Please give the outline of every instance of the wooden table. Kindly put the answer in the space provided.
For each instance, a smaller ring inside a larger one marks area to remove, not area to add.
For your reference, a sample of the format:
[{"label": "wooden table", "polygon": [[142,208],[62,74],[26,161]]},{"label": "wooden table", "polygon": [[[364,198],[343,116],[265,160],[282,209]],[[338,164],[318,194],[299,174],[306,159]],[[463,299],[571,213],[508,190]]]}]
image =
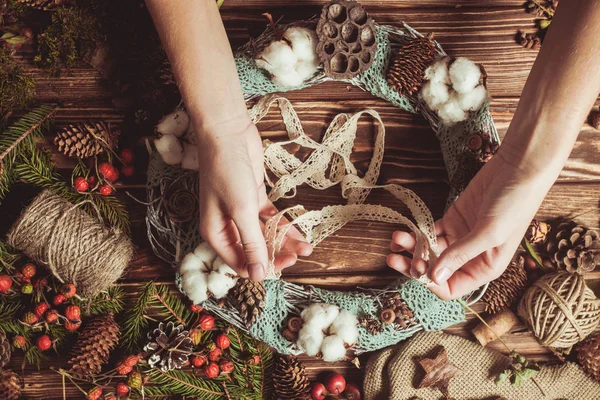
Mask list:
[{"label": "wooden table", "polygon": [[[537,52],[522,48],[514,42],[517,30],[534,30],[534,18],[523,10],[523,0],[407,0],[387,1],[366,0],[362,2],[376,21],[385,25],[405,21],[422,33],[432,32],[448,53],[455,56],[464,56],[484,65],[489,76],[488,83],[493,98],[491,110],[501,136],[505,133],[518,103],[520,94]],[[307,132],[317,138],[337,113],[373,108],[381,114],[387,130],[386,150],[380,183],[402,183],[424,198],[436,218],[441,216],[448,191],[447,177],[438,142],[427,122],[420,116],[410,115],[356,88],[340,83],[328,83],[286,95],[293,103]],[[384,264],[393,227],[382,223],[356,222],[348,225],[317,247],[311,257],[286,270],[284,279],[294,282],[343,289],[359,286],[382,286],[398,275]],[[538,218],[549,218],[569,214],[576,215],[579,222],[597,228],[599,219],[600,179],[598,132],[585,124],[566,166],[541,207]],[[111,94],[102,86],[97,72],[83,63],[58,79],[52,78],[33,67],[29,55],[24,55],[23,62],[38,79],[38,99],[40,103],[59,102],[63,104],[56,117],[57,127],[80,120],[99,119],[117,123],[123,119],[123,112],[113,106]],[[319,13],[323,0],[290,1],[272,0],[226,0],[221,12],[233,47],[241,45],[264,28],[266,20],[260,15],[267,11],[287,22],[310,17]],[[133,302],[137,288],[148,279],[172,283],[172,270],[152,254],[145,236],[144,207],[124,195],[126,190],[139,198],[145,198],[144,178],[140,177],[136,183],[119,186],[119,195],[128,205],[132,222],[133,236],[137,249],[135,258],[122,282]],[[28,370],[25,395],[34,398],[61,398],[61,379],[45,365],[41,371]],[[518,326],[504,339],[516,350],[536,361],[557,362],[551,352],[540,346],[524,326]],[[279,206],[300,203],[311,209],[344,202],[337,187],[321,192],[302,188],[296,198],[279,202]],[[364,169],[371,155],[374,122],[365,118],[359,122],[360,129],[353,158],[359,168]],[[328,364],[312,358],[302,357],[312,378],[325,370],[337,370],[359,379],[362,372],[349,363]],[[273,139],[281,138],[285,135],[278,112],[274,109],[258,124],[263,136]],[[447,332],[467,337],[475,321],[470,315],[468,322],[449,328]],[[395,206],[394,199],[376,191],[369,202]],[[587,276],[590,286],[600,289],[600,270]],[[73,167],[73,163],[56,154],[57,163],[66,171]],[[79,392],[69,387],[69,398],[81,398]],[[492,343],[489,347],[504,351],[498,344]],[[17,370],[21,360],[15,359],[13,363]]]}]

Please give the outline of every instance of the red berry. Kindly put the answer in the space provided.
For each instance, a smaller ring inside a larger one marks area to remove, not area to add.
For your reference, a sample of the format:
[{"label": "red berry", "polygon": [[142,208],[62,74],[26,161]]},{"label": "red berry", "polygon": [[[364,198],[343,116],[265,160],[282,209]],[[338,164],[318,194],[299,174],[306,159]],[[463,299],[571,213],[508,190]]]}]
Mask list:
[{"label": "red berry", "polygon": [[198,328],[192,328],[189,332],[189,336],[192,341],[192,343],[193,345],[198,346],[200,344],[202,337],[202,330]]},{"label": "red berry", "polygon": [[63,294],[58,294],[54,296],[53,301],[53,305],[56,306],[63,304],[67,299],[66,298]]},{"label": "red berry", "polygon": [[25,37],[28,40],[32,40],[34,36],[32,29],[28,27],[21,28],[20,35]]},{"label": "red berry", "polygon": [[62,286],[60,290],[63,295],[68,299],[68,298],[72,298],[76,293],[76,288],[74,284],[68,283]]},{"label": "red berry", "polygon": [[210,362],[205,368],[204,371],[208,379],[209,378],[210,379],[218,377],[220,370],[219,366],[214,362]]},{"label": "red berry", "polygon": [[99,186],[99,191],[102,195],[107,196],[111,195],[113,193],[113,189],[110,185],[106,184]]},{"label": "red berry", "polygon": [[57,321],[59,317],[58,311],[53,309],[48,311],[47,312],[45,315],[45,321],[48,323],[52,323]]},{"label": "red berry", "polygon": [[133,176],[135,172],[135,168],[131,165],[124,165],[121,169],[121,175],[123,175],[125,177],[131,177]]},{"label": "red berry", "polygon": [[35,264],[31,263],[27,263],[22,266],[21,270],[21,274],[25,277],[30,278],[34,277],[37,271]]},{"label": "red berry", "polygon": [[116,370],[119,375],[126,375],[132,371],[132,367],[126,365],[122,363],[119,365],[117,365]]},{"label": "red berry", "polygon": [[31,283],[31,278],[25,276],[21,276],[21,282],[26,283]]},{"label": "red berry", "polygon": [[129,376],[127,383],[129,387],[136,389],[142,388],[143,380],[141,373],[136,371],[132,371]]},{"label": "red berry", "polygon": [[346,386],[346,380],[341,374],[337,373],[330,374],[325,382],[325,386],[327,390],[331,393],[336,395],[341,393],[345,390]]},{"label": "red berry", "polygon": [[0,293],[5,293],[9,291],[12,286],[13,282],[9,275],[0,275]]},{"label": "red berry", "polygon": [[81,325],[81,321],[65,321],[64,326],[66,330],[70,331],[74,331],[78,329]]},{"label": "red berry", "polygon": [[359,386],[356,384],[352,382],[348,382],[345,389],[343,393],[346,400],[361,400],[362,398],[361,392]]},{"label": "red berry", "polygon": [[211,361],[217,361],[221,358],[222,354],[222,349],[218,348],[220,347],[216,347],[209,351],[208,355],[208,359]]},{"label": "red berry", "polygon": [[[33,291],[33,285],[29,284],[31,283],[27,283],[21,286],[21,293],[26,294],[31,294]],[[25,278],[28,279],[30,278]]]},{"label": "red berry", "polygon": [[34,278],[33,284],[34,288],[43,287],[47,286],[48,284],[47,279],[45,278],[36,278],[35,280]]},{"label": "red berry", "polygon": [[198,368],[202,366],[207,363],[207,358],[203,356],[194,356],[191,358],[191,362],[194,367]]},{"label": "red berry", "polygon": [[80,321],[81,315],[80,307],[76,305],[70,305],[66,307],[65,312],[65,316],[68,320],[73,321]]},{"label": "red berry", "polygon": [[121,149],[120,156],[121,159],[124,164],[130,164],[133,162],[134,158],[134,154],[133,150],[129,148],[126,148],[122,150]]},{"label": "red berry", "polygon": [[88,182],[85,178],[80,176],[75,179],[73,185],[74,187],[77,192],[86,192],[89,190],[89,186],[90,186]]},{"label": "red berry", "polygon": [[325,385],[319,382],[317,382],[312,385],[311,392],[311,396],[312,400],[323,400],[326,398],[327,390],[325,387]]},{"label": "red berry", "polygon": [[90,188],[95,188],[98,182],[98,180],[97,176],[93,175],[90,175],[87,180],[88,183]]},{"label": "red berry", "polygon": [[102,388],[98,386],[96,386],[88,392],[86,399],[89,400],[99,400],[102,394]]},{"label": "red berry", "polygon": [[118,172],[114,166],[106,162],[102,162],[98,167],[98,171],[101,176],[107,181],[109,182],[113,182],[117,180],[119,176]]},{"label": "red berry", "polygon": [[135,355],[130,355],[123,360],[123,365],[129,366],[130,367],[134,367],[139,361],[139,357]]},{"label": "red berry", "polygon": [[230,345],[231,343],[229,337],[225,334],[221,334],[216,337],[215,342],[216,346],[223,350],[227,349]]},{"label": "red berry", "polygon": [[32,312],[27,312],[22,316],[21,321],[24,322],[26,324],[31,325],[35,324],[39,321],[39,317],[37,316]]},{"label": "red berry", "polygon": [[248,361],[249,364],[254,366],[259,365],[261,361],[261,357],[258,355],[253,355]]},{"label": "red berry", "polygon": [[200,317],[199,321],[199,325],[202,330],[210,330],[214,327],[215,321],[214,317],[212,315],[208,314],[204,314]]},{"label": "red berry", "polygon": [[24,336],[18,335],[14,337],[13,342],[13,346],[20,349],[24,348],[26,344],[26,340]]},{"label": "red berry", "polygon": [[128,396],[130,389],[125,382],[118,382],[116,388],[116,392],[117,396],[122,397]]},{"label": "red berry", "polygon": [[45,351],[51,348],[52,346],[52,341],[48,335],[43,335],[39,337],[38,336],[36,343],[37,346],[40,350]]},{"label": "red berry", "polygon": [[204,309],[203,307],[199,305],[191,304],[189,307],[190,311],[191,311],[195,313],[199,313],[203,311]]},{"label": "red berry", "polygon": [[37,317],[41,318],[46,312],[49,308],[49,304],[45,302],[39,302],[34,308],[34,312]]},{"label": "red berry", "polygon": [[221,371],[223,371],[225,373],[231,373],[234,369],[234,363],[228,360],[221,360],[219,364]]}]

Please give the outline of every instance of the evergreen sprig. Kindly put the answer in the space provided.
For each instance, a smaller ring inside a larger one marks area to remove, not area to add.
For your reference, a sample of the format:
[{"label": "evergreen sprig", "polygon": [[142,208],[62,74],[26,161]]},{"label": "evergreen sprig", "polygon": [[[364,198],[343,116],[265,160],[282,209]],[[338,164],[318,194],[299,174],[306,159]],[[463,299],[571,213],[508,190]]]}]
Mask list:
[{"label": "evergreen sprig", "polygon": [[124,304],[124,291],[120,285],[113,285],[105,292],[101,292],[92,299],[84,300],[75,299],[75,304],[79,306],[86,315],[97,316],[104,315],[108,313],[118,314],[123,310]]},{"label": "evergreen sprig", "polygon": [[14,263],[21,257],[8,245],[4,241],[0,240],[0,271],[4,270],[11,273],[15,270]]},{"label": "evergreen sprig", "polygon": [[154,281],[150,281],[145,284],[142,287],[134,307],[127,311],[121,324],[121,337],[120,344],[128,353],[133,353],[141,348],[139,341],[141,340],[144,330],[148,329],[149,323],[148,319],[146,317],[146,313],[156,289],[155,283]]}]

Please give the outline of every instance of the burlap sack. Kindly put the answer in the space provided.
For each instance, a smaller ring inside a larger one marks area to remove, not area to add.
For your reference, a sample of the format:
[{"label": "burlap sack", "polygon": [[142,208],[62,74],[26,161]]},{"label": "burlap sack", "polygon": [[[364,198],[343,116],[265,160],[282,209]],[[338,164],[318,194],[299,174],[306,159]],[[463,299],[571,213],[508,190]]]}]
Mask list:
[{"label": "burlap sack", "polygon": [[600,400],[600,384],[587,376],[576,364],[570,363],[554,366],[543,366],[534,378],[544,392],[544,395],[533,382],[529,381],[518,388],[507,383],[496,385],[493,380],[509,363],[508,358],[497,352],[483,348],[480,345],[460,337],[439,332],[420,333],[395,347],[386,349],[373,355],[367,364],[364,385],[364,400],[438,400],[443,398],[439,390],[430,388],[415,389],[424,373],[417,361],[422,357],[433,357],[441,346],[445,347],[448,353],[449,361],[461,370],[461,374],[450,381],[449,391],[452,398],[458,400],[474,400],[493,399],[501,396],[509,400]]}]

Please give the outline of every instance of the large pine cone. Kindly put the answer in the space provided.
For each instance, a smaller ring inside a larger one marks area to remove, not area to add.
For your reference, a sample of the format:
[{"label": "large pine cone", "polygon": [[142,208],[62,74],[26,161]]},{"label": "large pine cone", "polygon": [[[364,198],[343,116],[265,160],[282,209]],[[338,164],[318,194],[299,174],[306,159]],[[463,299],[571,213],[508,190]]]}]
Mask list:
[{"label": "large pine cone", "polygon": [[112,149],[116,148],[120,131],[101,121],[86,123],[80,123],[68,126],[59,131],[54,139],[54,143],[57,147],[58,151],[69,157],[86,158],[94,156],[104,152],[108,149]]},{"label": "large pine cone", "polygon": [[551,229],[556,233],[548,238],[547,247],[547,251],[550,258],[561,269],[565,269],[569,272],[582,274],[594,270],[597,263],[599,245],[597,232],[577,224],[573,221],[569,220],[561,220],[556,223],[556,228]]},{"label": "large pine cone", "polygon": [[548,223],[534,219],[530,224],[525,234],[525,238],[532,244],[541,244],[546,242],[549,233],[552,227]]},{"label": "large pine cone", "polygon": [[7,338],[4,333],[0,332],[0,368],[2,368],[9,363],[11,356],[11,344]]},{"label": "large pine cone", "polygon": [[[149,367],[159,368],[164,372],[176,369],[181,369],[188,359],[193,350],[193,344],[188,331],[184,330],[184,325],[175,326],[173,322],[164,323],[160,322],[157,328],[148,334],[148,342],[143,349],[146,353],[144,356],[147,360]],[[170,351],[173,349],[177,349],[177,351]]]},{"label": "large pine cone", "polygon": [[433,62],[437,53],[434,42],[428,37],[413,38],[406,44],[400,48],[394,57],[387,73],[387,80],[398,93],[403,96],[411,95],[419,91],[423,84],[425,71]]},{"label": "large pine cone", "polygon": [[577,358],[585,372],[596,380],[600,382],[600,334],[586,340],[577,346]]},{"label": "large pine cone", "polygon": [[66,5],[73,4],[75,0],[17,0],[20,2],[25,4],[29,7],[41,10],[49,10],[62,5]]},{"label": "large pine cone", "polygon": [[21,398],[21,389],[20,380],[18,374],[10,370],[0,370],[0,399],[7,400],[17,400]]},{"label": "large pine cone", "polygon": [[249,279],[239,279],[234,291],[234,295],[237,302],[237,306],[241,316],[247,326],[251,326],[263,312],[265,305],[265,299],[266,293],[264,285],[262,282],[256,282]]},{"label": "large pine cone", "polygon": [[68,363],[71,364],[70,372],[79,377],[84,378],[96,375],[101,372],[102,367],[107,363],[111,352],[117,346],[120,334],[120,329],[112,314],[95,318],[87,324],[77,339],[71,351],[71,358]]},{"label": "large pine cone", "polygon": [[481,300],[486,304],[486,311],[492,314],[499,312],[515,303],[523,293],[527,285],[527,275],[524,266],[524,258],[520,255],[516,255],[507,268],[501,276],[490,283]]},{"label": "large pine cone", "polygon": [[276,363],[273,373],[273,382],[275,394],[282,400],[297,400],[307,398],[309,390],[309,381],[304,366],[300,363],[296,357],[288,355],[280,355]]}]

